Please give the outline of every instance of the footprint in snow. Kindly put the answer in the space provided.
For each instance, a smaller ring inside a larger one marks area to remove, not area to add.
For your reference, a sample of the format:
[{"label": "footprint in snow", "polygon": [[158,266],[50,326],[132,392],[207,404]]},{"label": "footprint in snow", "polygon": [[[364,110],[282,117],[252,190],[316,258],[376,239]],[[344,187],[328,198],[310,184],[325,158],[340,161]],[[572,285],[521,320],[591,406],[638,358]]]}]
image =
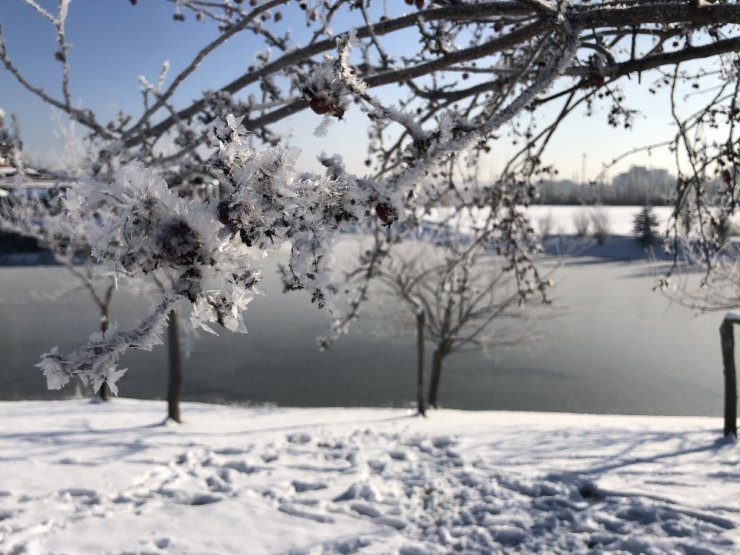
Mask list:
[{"label": "footprint in snow", "polygon": [[386,467],[386,463],[380,460],[376,459],[371,459],[367,461],[368,467],[373,471],[377,473],[381,473]]},{"label": "footprint in snow", "polygon": [[339,502],[355,500],[362,500],[372,502],[382,502],[382,497],[378,490],[369,483],[361,482],[355,482],[346,490],[341,494],[332,499],[333,502]]},{"label": "footprint in snow", "polygon": [[220,477],[216,476],[211,476],[206,479],[206,483],[208,487],[211,492],[220,493],[226,493],[232,490],[231,486],[227,483]]},{"label": "footprint in snow", "polygon": [[234,470],[246,474],[251,474],[259,471],[259,468],[249,464],[245,461],[239,460],[232,461],[227,461],[221,464],[222,468]]},{"label": "footprint in snow", "polygon": [[290,483],[298,494],[299,493],[310,491],[314,491],[324,489],[325,489],[329,486],[325,483],[321,482],[308,482],[300,480],[295,480]]},{"label": "footprint in snow", "polygon": [[376,518],[382,516],[382,512],[371,504],[362,502],[354,502],[350,504],[350,509],[363,516],[375,519]]},{"label": "footprint in snow", "polygon": [[432,443],[434,447],[440,449],[449,447],[454,445],[458,442],[456,440],[447,436],[440,436],[432,439]]},{"label": "footprint in snow", "polygon": [[97,492],[91,489],[79,488],[68,488],[57,492],[58,495],[62,497],[68,497],[73,498],[86,505],[96,505],[100,503],[100,498]]},{"label": "footprint in snow", "polygon": [[297,432],[286,435],[286,440],[290,443],[298,445],[308,444],[311,440],[311,436],[308,433],[302,432]]},{"label": "footprint in snow", "polygon": [[408,525],[408,522],[402,518],[390,516],[379,516],[371,520],[375,523],[389,526],[395,528],[396,530],[400,530],[404,528]]},{"label": "footprint in snow", "polygon": [[11,518],[17,514],[13,511],[8,510],[4,511],[0,511],[0,522]]},{"label": "footprint in snow", "polygon": [[278,510],[286,514],[315,521],[321,523],[333,523],[334,519],[329,516],[309,512],[287,503],[283,503],[278,508]]},{"label": "footprint in snow", "polygon": [[214,454],[221,455],[240,455],[251,452],[251,448],[247,447],[248,448],[234,448],[228,447],[214,450]]},{"label": "footprint in snow", "polygon": [[223,497],[215,495],[207,494],[200,494],[193,497],[188,501],[184,502],[184,504],[188,504],[194,506],[198,506],[207,505],[219,502],[223,500]]},{"label": "footprint in snow", "polygon": [[392,450],[388,452],[390,458],[397,461],[406,461],[415,460],[413,454],[407,451],[399,450]]}]

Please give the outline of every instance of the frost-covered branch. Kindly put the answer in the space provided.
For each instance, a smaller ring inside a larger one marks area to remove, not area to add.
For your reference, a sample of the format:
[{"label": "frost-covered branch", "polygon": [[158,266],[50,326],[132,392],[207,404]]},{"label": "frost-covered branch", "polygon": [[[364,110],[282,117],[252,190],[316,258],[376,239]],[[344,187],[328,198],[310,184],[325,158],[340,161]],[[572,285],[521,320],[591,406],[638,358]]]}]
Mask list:
[{"label": "frost-covered branch", "polygon": [[[717,90],[698,114],[675,116],[679,132],[669,144],[691,162],[677,183],[675,219],[686,206],[696,214],[704,254],[713,254],[721,214],[730,215],[737,209],[738,31],[740,5],[733,3],[679,2],[580,2],[537,0],[396,4],[326,0],[321,2],[172,0],[174,25],[191,17],[216,30],[177,68],[164,64],[158,80],[141,79],[141,108],[118,113],[107,121],[75,101],[69,81],[68,51],[75,42],[65,24],[75,16],[74,5],[62,0],[55,14],[35,0],[25,0],[30,9],[52,26],[62,72],[59,99],[35,84],[11,56],[12,46],[0,34],[0,62],[26,90],[81,123],[89,134],[89,174],[63,198],[60,209],[66,218],[85,223],[84,238],[102,269],[115,277],[171,276],[156,307],[132,331],[109,331],[72,355],[49,354],[44,363],[57,386],[74,374],[94,383],[113,382],[120,372],[109,366],[124,349],[150,347],[171,303],[189,303],[194,324],[244,331],[243,313],[259,280],[258,259],[283,245],[291,248],[283,278],[287,288],[305,290],[312,301],[336,315],[333,339],[356,317],[394,242],[430,225],[443,232],[451,223],[465,220],[466,245],[455,254],[463,266],[477,252],[495,253],[515,285],[517,305],[550,287],[533,260],[538,244],[522,207],[536,199],[536,180],[550,170],[541,160],[559,128],[577,107],[607,106],[607,126],[629,128],[635,113],[619,88],[620,81],[633,75],[649,89],[651,81],[663,82],[678,94],[687,83],[708,83]],[[340,152],[322,155],[323,175],[297,172],[298,150],[285,146],[284,121],[308,108],[325,120],[344,118],[354,110],[370,116],[370,128],[347,148],[367,148],[367,175],[345,165]],[[375,239],[356,268],[357,294],[344,310],[329,268],[329,253],[340,232],[355,229],[375,230]],[[249,37],[251,61],[246,69],[219,68],[219,84],[196,98],[183,93],[205,66],[236,37]],[[522,145],[490,184],[478,184],[479,169],[503,140]],[[716,63],[711,70],[688,72],[680,63],[702,59]],[[718,199],[707,198],[705,185],[713,176],[723,182]],[[544,107],[557,103],[558,111],[541,127]],[[454,279],[472,280],[463,267]],[[466,337],[474,343],[481,333],[475,328]],[[428,316],[432,324],[445,319],[441,313]],[[300,29],[290,29],[287,22],[301,21]],[[466,314],[479,314],[474,303]]]}]

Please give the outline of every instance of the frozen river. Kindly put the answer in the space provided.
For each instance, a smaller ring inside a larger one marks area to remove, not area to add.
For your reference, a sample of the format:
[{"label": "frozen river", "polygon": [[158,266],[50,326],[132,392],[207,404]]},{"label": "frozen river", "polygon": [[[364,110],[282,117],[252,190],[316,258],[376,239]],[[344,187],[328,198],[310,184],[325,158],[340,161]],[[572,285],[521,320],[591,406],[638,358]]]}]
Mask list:
[{"label": "frozen river", "polygon": [[[567,259],[556,272],[555,309],[551,317],[537,325],[537,335],[532,341],[498,351],[488,358],[478,351],[453,354],[447,359],[440,394],[443,406],[472,409],[502,409],[644,414],[721,415],[722,375],[718,330],[721,314],[697,316],[651,291],[653,269],[648,263],[606,261],[598,259]],[[184,362],[184,399],[191,400],[310,406],[406,406],[414,399],[415,368],[413,331],[390,339],[377,334],[378,321],[361,321],[327,353],[317,351],[315,338],[326,330],[327,319],[300,293],[282,295],[271,263],[265,268],[264,297],[259,297],[248,307],[248,335],[200,336],[192,343],[192,353]],[[78,347],[97,326],[97,317],[90,299],[81,291],[54,301],[53,293],[74,284],[65,269],[57,267],[0,268],[0,399],[65,397],[75,393],[71,384],[60,392],[47,392],[41,372],[33,366],[40,354],[57,344],[63,353]],[[128,355],[121,362],[130,371],[119,383],[122,396],[157,399],[164,395],[166,378],[166,350],[161,346],[153,352]],[[141,315],[151,301],[141,294],[123,291],[116,293],[111,317],[124,324]],[[357,246],[350,240],[343,245],[344,252],[356,252]]]}]

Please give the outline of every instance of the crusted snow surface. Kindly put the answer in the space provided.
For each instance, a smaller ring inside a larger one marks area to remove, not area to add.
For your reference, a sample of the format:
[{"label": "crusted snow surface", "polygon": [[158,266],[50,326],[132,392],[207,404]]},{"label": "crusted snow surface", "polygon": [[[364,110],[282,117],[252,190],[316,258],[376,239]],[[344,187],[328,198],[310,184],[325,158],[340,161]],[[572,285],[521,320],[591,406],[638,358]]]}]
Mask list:
[{"label": "crusted snow surface", "polygon": [[183,425],[162,425],[164,404],[152,401],[117,400],[106,405],[78,401],[0,403],[0,553],[415,553],[736,553],[740,548],[740,470],[736,443],[722,440],[716,419],[490,412],[433,411],[428,419],[411,416],[401,409],[320,409],[242,408],[185,403]]}]

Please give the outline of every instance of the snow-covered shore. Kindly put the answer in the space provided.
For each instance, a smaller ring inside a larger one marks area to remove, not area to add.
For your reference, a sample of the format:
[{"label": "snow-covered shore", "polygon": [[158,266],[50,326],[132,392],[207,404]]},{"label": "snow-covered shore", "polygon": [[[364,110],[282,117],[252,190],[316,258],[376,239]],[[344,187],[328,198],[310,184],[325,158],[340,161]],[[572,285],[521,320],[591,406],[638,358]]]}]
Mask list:
[{"label": "snow-covered shore", "polygon": [[106,405],[77,401],[0,402],[0,553],[420,553],[587,553],[735,553],[740,545],[740,451],[735,443],[721,440],[718,419],[609,416],[539,413],[435,411],[425,420],[396,409],[330,409],[242,408],[200,404],[184,404],[184,425],[162,425],[163,402],[118,400]]}]

